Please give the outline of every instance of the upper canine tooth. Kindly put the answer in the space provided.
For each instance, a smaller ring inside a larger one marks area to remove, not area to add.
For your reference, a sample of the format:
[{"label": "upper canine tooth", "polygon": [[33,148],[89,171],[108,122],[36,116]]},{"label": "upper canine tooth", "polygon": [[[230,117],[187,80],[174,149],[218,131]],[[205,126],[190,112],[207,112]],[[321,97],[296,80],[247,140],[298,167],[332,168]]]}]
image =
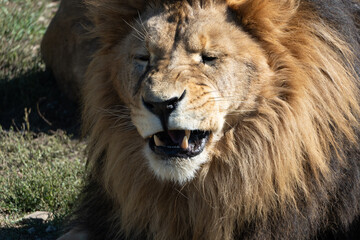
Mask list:
[{"label": "upper canine tooth", "polygon": [[185,134],[188,140],[189,138],[190,140],[190,136],[191,132],[190,130],[185,130]]},{"label": "upper canine tooth", "polygon": [[156,146],[165,146],[165,145],[155,134],[154,136],[154,141]]},{"label": "upper canine tooth", "polygon": [[184,136],[181,146],[182,149],[187,149],[188,147],[188,137],[186,136]]}]

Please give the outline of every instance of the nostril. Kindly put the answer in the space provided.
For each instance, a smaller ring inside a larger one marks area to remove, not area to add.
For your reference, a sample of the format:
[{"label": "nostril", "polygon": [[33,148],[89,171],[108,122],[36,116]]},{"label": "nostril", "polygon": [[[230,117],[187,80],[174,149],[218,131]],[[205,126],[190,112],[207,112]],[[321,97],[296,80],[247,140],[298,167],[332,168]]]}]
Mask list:
[{"label": "nostril", "polygon": [[170,104],[166,105],[166,109],[169,110],[175,110],[173,109],[177,106],[175,104],[177,103],[174,104]]}]

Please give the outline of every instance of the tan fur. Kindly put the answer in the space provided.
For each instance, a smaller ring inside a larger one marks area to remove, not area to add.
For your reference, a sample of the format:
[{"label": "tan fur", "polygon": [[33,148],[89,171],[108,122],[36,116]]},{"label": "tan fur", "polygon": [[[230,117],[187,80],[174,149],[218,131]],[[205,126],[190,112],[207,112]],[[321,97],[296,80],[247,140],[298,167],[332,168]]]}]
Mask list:
[{"label": "tan fur", "polygon": [[[255,222],[266,226],[268,217],[281,219],[288,211],[301,212],[304,206],[313,205],[313,212],[308,221],[320,222],[329,208],[314,196],[322,193],[325,199],[329,199],[331,186],[338,180],[330,166],[331,156],[341,168],[348,168],[343,149],[350,149],[358,142],[354,129],[358,128],[359,105],[358,101],[357,78],[352,65],[354,57],[350,48],[336,31],[325,24],[307,4],[292,0],[201,1],[209,13],[209,26],[217,25],[210,18],[216,18],[220,29],[216,28],[205,38],[199,37],[201,48],[213,40],[227,47],[221,50],[243,62],[245,68],[226,78],[226,84],[213,83],[219,87],[215,96],[206,94],[212,90],[211,80],[194,67],[196,63],[189,63],[186,47],[178,47],[177,58],[166,58],[158,64],[160,70],[154,76],[155,83],[149,87],[143,84],[136,95],[131,94],[136,84],[129,76],[130,63],[124,60],[133,45],[121,46],[134,31],[129,24],[140,30],[142,25],[131,20],[144,12],[151,13],[151,9],[145,11],[143,1],[121,1],[106,0],[90,2],[90,15],[95,21],[94,33],[103,45],[95,56],[88,69],[84,91],[84,116],[85,130],[89,135],[89,168],[92,175],[103,187],[116,206],[113,217],[118,219],[119,229],[127,234],[146,232],[155,239],[232,239],[234,232],[246,229],[248,223]],[[156,93],[158,97],[165,99],[180,94],[186,87],[189,100],[185,111],[207,117],[198,128],[214,130],[207,147],[208,159],[197,171],[196,176],[183,184],[170,181],[159,180],[149,168],[147,159],[142,150],[147,143],[135,128],[132,118],[141,113],[138,98],[143,95]],[[185,1],[177,1],[177,5],[169,4],[164,7],[170,13],[180,18],[201,12],[197,7],[201,2],[193,1],[192,7]],[[171,34],[175,32],[171,24],[159,32],[161,37],[146,40],[149,45],[155,44],[171,52]],[[236,14],[238,25],[225,23],[223,19],[226,4]],[[243,76],[256,68],[249,85],[243,78],[239,89],[248,89],[248,93],[233,90],[240,84],[236,76]],[[161,9],[161,1],[152,1],[152,9]],[[225,76],[216,71],[211,74],[214,79],[221,79]],[[222,125],[216,121],[222,113],[226,122]],[[196,27],[190,35],[199,36]],[[232,65],[224,65],[223,69],[231,69]],[[245,65],[249,60],[254,66]]]}]

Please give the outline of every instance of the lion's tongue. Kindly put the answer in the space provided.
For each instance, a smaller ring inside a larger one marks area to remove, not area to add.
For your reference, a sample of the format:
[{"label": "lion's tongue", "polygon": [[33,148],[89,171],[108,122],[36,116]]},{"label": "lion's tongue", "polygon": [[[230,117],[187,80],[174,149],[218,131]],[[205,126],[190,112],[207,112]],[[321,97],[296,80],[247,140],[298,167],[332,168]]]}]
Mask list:
[{"label": "lion's tongue", "polygon": [[183,130],[171,130],[167,131],[167,132],[173,142],[174,143],[178,145],[181,145],[185,135],[185,131]]}]

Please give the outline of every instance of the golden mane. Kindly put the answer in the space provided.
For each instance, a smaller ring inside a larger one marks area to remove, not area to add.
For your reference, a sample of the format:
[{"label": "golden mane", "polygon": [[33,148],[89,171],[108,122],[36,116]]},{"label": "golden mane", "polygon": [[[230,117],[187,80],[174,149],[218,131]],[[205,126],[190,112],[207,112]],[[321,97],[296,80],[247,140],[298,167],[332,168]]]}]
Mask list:
[{"label": "golden mane", "polygon": [[[332,187],[342,180],[342,175],[337,173],[338,169],[346,169],[350,166],[344,155],[357,144],[359,106],[358,77],[354,70],[352,49],[338,32],[318,16],[311,5],[295,0],[226,0],[230,9],[236,13],[238,24],[254,38],[264,50],[270,66],[274,73],[268,85],[258,97],[260,101],[257,114],[242,116],[241,123],[233,114],[226,120],[234,126],[225,130],[225,135],[211,150],[214,157],[202,167],[195,179],[183,186],[168,182],[160,182],[148,170],[144,158],[139,150],[142,144],[137,132],[131,123],[129,111],[114,90],[114,82],[117,65],[112,47],[130,31],[129,22],[144,10],[145,1],[105,0],[89,2],[89,14],[95,24],[92,34],[101,42],[101,48],[95,55],[86,74],[86,84],[83,90],[84,100],[83,120],[85,133],[89,133],[88,160],[91,178],[104,188],[117,207],[113,212],[118,219],[111,219],[127,234],[141,234],[144,230],[152,233],[155,239],[200,239],[232,239],[234,232],[243,231],[252,223],[256,223],[254,228],[275,228],[284,230],[284,236],[297,222],[291,223],[287,226],[276,226],[276,219],[287,219],[289,215],[304,211],[310,216],[314,231],[319,228],[325,213],[331,210],[326,205],[337,191]],[[122,115],[120,120],[112,116],[114,110]],[[177,1],[183,4],[195,4],[195,1]],[[271,237],[260,232],[257,237]],[[149,4],[155,5],[165,1],[154,1]],[[220,4],[224,1],[212,1]],[[199,1],[204,4],[210,1]],[[315,233],[300,233],[310,235]]]}]

